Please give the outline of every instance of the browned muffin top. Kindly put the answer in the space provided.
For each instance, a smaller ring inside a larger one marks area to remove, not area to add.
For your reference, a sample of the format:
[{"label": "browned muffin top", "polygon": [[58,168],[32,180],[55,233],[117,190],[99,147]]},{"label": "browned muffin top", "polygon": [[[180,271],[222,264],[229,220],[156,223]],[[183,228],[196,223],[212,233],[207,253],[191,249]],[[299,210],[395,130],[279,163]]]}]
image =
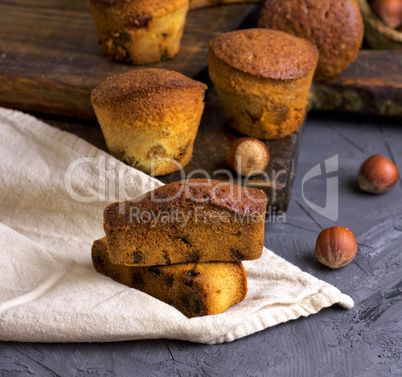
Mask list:
[{"label": "browned muffin top", "polygon": [[[262,191],[254,188],[240,186],[228,182],[206,179],[190,179],[171,183],[160,187],[143,195],[135,200],[112,204],[107,207],[104,212],[104,226],[110,229],[119,228],[129,228],[141,223],[140,218],[148,222],[147,213],[153,215],[162,211],[168,211],[174,208],[180,210],[186,210],[200,213],[200,207],[211,210],[215,209],[226,210],[232,213],[235,212],[241,215],[254,217],[265,213],[267,202],[267,197]],[[141,216],[137,215],[141,212]]]},{"label": "browned muffin top", "polygon": [[206,85],[200,82],[187,77],[177,72],[163,69],[156,69],[150,68],[148,69],[140,69],[129,71],[129,72],[114,76],[108,78],[92,91],[91,96],[92,103],[103,103],[137,93],[147,94],[159,92],[162,94],[166,91],[173,89],[198,88],[203,91],[207,89]]},{"label": "browned muffin top", "polygon": [[135,11],[132,15],[134,17],[161,17],[167,14],[171,13],[184,6],[189,6],[189,0],[89,0],[91,4],[100,8],[113,7],[117,10],[121,10],[125,9],[128,11]]},{"label": "browned muffin top", "polygon": [[278,31],[257,28],[235,31],[223,34],[213,39],[209,43],[210,49],[214,52],[217,57],[238,70],[266,78],[279,79],[283,80],[299,78],[314,70],[317,63],[318,53],[316,47],[306,40]]},{"label": "browned muffin top", "polygon": [[316,45],[320,53],[319,62],[316,76],[330,77],[339,73],[349,65],[356,57],[363,38],[363,21],[358,5],[354,0],[285,0],[267,0],[260,14],[259,26],[271,29],[280,30],[307,39]]}]

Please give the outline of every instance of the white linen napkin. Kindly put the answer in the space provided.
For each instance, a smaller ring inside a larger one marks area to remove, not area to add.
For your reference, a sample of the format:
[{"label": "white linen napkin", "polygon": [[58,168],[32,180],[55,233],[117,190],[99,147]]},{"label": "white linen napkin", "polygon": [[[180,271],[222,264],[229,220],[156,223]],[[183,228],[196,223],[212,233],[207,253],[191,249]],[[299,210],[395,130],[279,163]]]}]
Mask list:
[{"label": "white linen napkin", "polygon": [[346,308],[353,307],[353,300],[334,287],[304,272],[265,248],[260,260],[244,262],[247,273],[249,290],[245,300],[221,314],[189,319],[174,308],[146,294],[118,283],[96,272],[91,264],[91,246],[93,241],[104,236],[102,220],[103,210],[109,203],[138,196],[161,185],[159,181],[124,164],[76,136],[47,125],[33,117],[19,112],[0,108],[0,258],[1,262],[0,283],[0,339],[18,341],[61,342],[113,341],[158,338],[171,338],[211,344],[231,341],[278,324],[303,316],[307,316],[336,303]]}]

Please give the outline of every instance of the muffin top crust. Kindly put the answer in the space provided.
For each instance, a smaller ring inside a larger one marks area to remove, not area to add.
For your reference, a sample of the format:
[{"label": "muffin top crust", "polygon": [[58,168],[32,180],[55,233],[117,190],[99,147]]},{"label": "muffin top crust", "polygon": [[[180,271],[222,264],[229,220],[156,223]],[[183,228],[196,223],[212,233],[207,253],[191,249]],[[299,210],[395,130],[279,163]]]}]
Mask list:
[{"label": "muffin top crust", "polygon": [[285,80],[299,78],[304,76],[315,69],[318,59],[318,51],[316,47],[307,40],[293,36],[284,32],[259,28],[239,30],[222,34],[209,42],[210,49],[217,57],[238,70],[266,78]]},{"label": "muffin top crust", "polygon": [[108,78],[92,91],[90,100],[94,103],[104,103],[135,94],[146,96],[152,93],[157,93],[163,95],[177,89],[197,89],[203,92],[207,89],[206,85],[198,81],[192,79],[178,72],[162,69],[149,68],[145,69],[135,69],[131,71]]},{"label": "muffin top crust", "polygon": [[269,29],[279,30],[308,40],[318,47],[319,53],[319,61],[316,73],[316,79],[332,78],[348,67],[356,58],[363,39],[364,29],[361,13],[358,5],[355,0],[286,0],[266,0],[260,14],[259,26]]}]

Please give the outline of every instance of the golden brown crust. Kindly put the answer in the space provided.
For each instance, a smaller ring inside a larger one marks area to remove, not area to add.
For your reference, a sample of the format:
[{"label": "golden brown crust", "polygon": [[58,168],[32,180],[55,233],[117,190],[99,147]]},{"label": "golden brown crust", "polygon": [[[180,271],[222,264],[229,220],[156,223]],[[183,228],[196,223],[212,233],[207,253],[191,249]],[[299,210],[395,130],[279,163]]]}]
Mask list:
[{"label": "golden brown crust", "polygon": [[188,0],[175,0],[171,1],[125,0],[106,1],[100,0],[90,0],[90,4],[99,42],[102,47],[103,54],[109,59],[123,61],[135,65],[145,65],[159,62],[173,57],[178,53],[189,7]]},{"label": "golden brown crust", "polygon": [[262,77],[276,79],[285,80],[298,78],[307,75],[315,66],[318,55],[316,47],[306,40],[292,36],[283,32],[258,28],[235,31],[223,34],[213,39],[209,43],[210,49],[214,52],[217,57],[238,70]]},{"label": "golden brown crust", "polygon": [[[221,103],[229,124],[233,129],[245,135],[267,140],[282,138],[291,134],[300,128],[303,122],[306,110],[308,96],[313,76],[318,59],[318,54],[314,54],[314,64],[305,75],[297,78],[285,80],[262,77],[239,70],[218,57],[210,47],[208,53],[208,68],[210,77],[213,82],[220,97]],[[276,59],[275,55],[267,53],[266,59]]]},{"label": "golden brown crust", "polygon": [[179,209],[193,209],[200,205],[204,208],[225,210],[245,216],[257,216],[265,213],[267,202],[266,194],[261,190],[250,187],[245,187],[230,183],[216,180],[202,179],[189,179],[191,180],[179,181],[164,185],[143,195],[135,200],[110,204],[104,211],[104,215],[105,227],[116,230],[119,229],[134,228],[142,223],[135,217],[129,218],[133,208],[143,211],[148,211],[152,212],[169,210],[172,207]]},{"label": "golden brown crust", "polygon": [[107,146],[111,154],[130,165],[155,176],[170,173],[183,167],[191,160],[194,142],[204,107],[204,95],[207,87],[202,83],[191,79],[177,72],[160,69],[139,69],[109,78],[92,91],[91,99],[98,121],[101,126]]},{"label": "golden brown crust", "polygon": [[94,241],[92,248],[92,259],[95,270],[102,274],[111,278],[116,281],[146,293],[173,306],[189,318],[194,317],[221,313],[231,306],[242,301],[247,295],[247,281],[245,269],[240,262],[189,263],[164,266],[140,267],[132,267],[112,264],[108,256],[106,238]]},{"label": "golden brown crust", "polygon": [[264,238],[265,212],[267,201],[266,195],[262,191],[252,188],[247,188],[224,182],[209,180],[190,180],[168,184],[148,193],[136,200],[111,204],[104,210],[104,227],[109,247],[109,256],[112,262],[117,264],[149,266],[193,262],[254,260],[261,256]]},{"label": "golden brown crust", "polygon": [[[95,88],[91,94],[91,101],[95,104],[103,104],[107,102],[114,102],[118,105],[122,102],[124,97],[133,97],[145,99],[152,95],[157,95],[158,99],[168,101],[173,90],[197,89],[203,92],[207,89],[206,85],[198,81],[192,79],[178,72],[162,69],[147,68],[145,69],[137,69],[121,74],[109,77]],[[183,96],[186,93],[182,92]]]},{"label": "golden brown crust", "polygon": [[315,79],[319,80],[333,77],[348,67],[356,58],[363,39],[363,23],[358,4],[353,0],[323,0],[319,1],[313,0],[267,0],[260,14],[259,26],[283,31],[307,39],[316,45],[320,53],[318,66],[316,72]]},{"label": "golden brown crust", "polygon": [[189,0],[141,0],[89,0],[92,5],[102,9],[114,8],[115,12],[131,13],[132,17],[138,18],[145,17],[162,17],[167,14],[171,13],[184,6],[188,6]]}]

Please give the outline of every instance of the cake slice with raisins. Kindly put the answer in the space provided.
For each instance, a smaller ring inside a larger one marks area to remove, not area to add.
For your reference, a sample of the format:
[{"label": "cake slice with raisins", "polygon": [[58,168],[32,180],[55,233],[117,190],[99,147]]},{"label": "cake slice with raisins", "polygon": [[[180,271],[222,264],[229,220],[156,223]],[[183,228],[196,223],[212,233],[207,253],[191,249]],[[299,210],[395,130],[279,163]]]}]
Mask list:
[{"label": "cake slice with raisins", "polygon": [[205,179],[192,179],[168,184],[149,192],[135,200],[113,203],[104,210],[104,228],[109,247],[109,256],[112,263],[135,266],[167,265],[181,263],[218,261],[223,262],[233,262],[259,259],[263,248],[265,217],[267,198],[263,191],[253,188],[240,186],[227,182]]},{"label": "cake slice with raisins", "polygon": [[134,267],[112,264],[108,255],[106,237],[94,242],[92,248],[92,259],[95,270],[104,275],[118,282],[146,293],[176,308],[189,318],[207,315],[219,314],[225,311],[231,306],[240,302],[246,297],[247,289],[246,273],[241,262],[184,263],[166,266]]}]

